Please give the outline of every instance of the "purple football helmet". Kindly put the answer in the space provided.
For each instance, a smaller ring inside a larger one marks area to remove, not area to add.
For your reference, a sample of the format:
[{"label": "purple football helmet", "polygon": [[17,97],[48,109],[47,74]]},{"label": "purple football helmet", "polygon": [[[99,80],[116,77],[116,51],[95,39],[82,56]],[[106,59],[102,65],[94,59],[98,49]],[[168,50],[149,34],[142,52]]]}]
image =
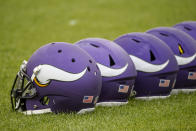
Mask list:
[{"label": "purple football helmet", "polygon": [[135,65],[136,69],[138,72],[138,76],[137,76],[135,84],[134,89],[136,92],[136,99],[148,99],[146,100],[161,98],[166,98],[170,96],[170,93],[175,83],[176,75],[177,75],[178,67],[177,62],[172,51],[171,50],[165,43],[154,36],[146,33],[130,33],[122,35],[115,40],[113,41],[115,42],[121,46],[129,55]]},{"label": "purple football helmet", "polygon": [[17,111],[22,112],[28,115],[31,114],[40,114],[50,112],[58,113],[63,112],[72,112],[83,113],[93,111],[99,95],[100,95],[102,80],[101,74],[96,65],[96,63],[90,55],[78,47],[74,45],[62,42],[57,42],[45,45],[38,49],[30,58],[28,62],[24,61],[17,75],[11,91],[11,98],[12,106],[13,110]]},{"label": "purple football helmet", "polygon": [[96,61],[102,76],[102,87],[100,96],[98,101],[97,106],[114,106],[126,104],[128,103],[128,99],[130,95],[133,88],[133,87],[137,73],[135,69],[135,67],[133,63],[130,59],[127,53],[119,46],[115,43],[111,41],[105,39],[97,38],[89,38],[87,39],[83,39],[76,43],[76,45],[80,47],[89,53],[94,59]]},{"label": "purple football helmet", "polygon": [[196,21],[186,21],[188,22],[183,22],[175,25],[174,27],[183,31],[187,33],[196,40]]},{"label": "purple football helmet", "polygon": [[162,27],[158,28],[155,28],[148,31],[148,33],[152,34],[156,36],[162,40],[171,48],[175,55],[175,57],[179,66],[180,69],[177,76],[176,84],[173,90],[172,89],[172,93],[185,92],[191,92],[196,91],[196,58],[195,60],[196,54],[196,41],[190,36],[186,33],[182,31],[172,27]]}]

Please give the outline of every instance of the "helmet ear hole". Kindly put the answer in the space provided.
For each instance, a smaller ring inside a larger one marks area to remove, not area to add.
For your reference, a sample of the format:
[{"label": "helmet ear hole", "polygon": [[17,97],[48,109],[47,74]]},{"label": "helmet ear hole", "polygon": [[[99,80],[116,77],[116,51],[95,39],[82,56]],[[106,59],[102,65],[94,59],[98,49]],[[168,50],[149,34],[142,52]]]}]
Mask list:
[{"label": "helmet ear hole", "polygon": [[191,31],[192,29],[185,26],[184,25],[184,29],[188,30],[186,31]]},{"label": "helmet ear hole", "polygon": [[114,66],[115,64],[115,63],[111,55],[109,54],[110,66]]},{"label": "helmet ear hole", "polygon": [[156,59],[153,52],[150,50],[150,57],[151,61],[154,61]]}]

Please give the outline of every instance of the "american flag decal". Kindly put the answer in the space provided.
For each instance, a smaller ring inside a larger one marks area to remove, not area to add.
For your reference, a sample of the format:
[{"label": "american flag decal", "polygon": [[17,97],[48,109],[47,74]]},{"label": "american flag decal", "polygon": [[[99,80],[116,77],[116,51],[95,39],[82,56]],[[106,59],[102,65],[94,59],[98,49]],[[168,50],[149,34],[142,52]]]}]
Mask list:
[{"label": "american flag decal", "polygon": [[160,79],[159,86],[160,87],[169,87],[170,81],[171,80]]},{"label": "american flag decal", "polygon": [[196,80],[196,72],[189,72],[188,79],[192,80]]},{"label": "american flag decal", "polygon": [[93,99],[93,96],[84,96],[83,101],[83,103],[92,103]]},{"label": "american flag decal", "polygon": [[119,88],[118,92],[123,93],[127,93],[129,89],[129,85],[120,85]]}]

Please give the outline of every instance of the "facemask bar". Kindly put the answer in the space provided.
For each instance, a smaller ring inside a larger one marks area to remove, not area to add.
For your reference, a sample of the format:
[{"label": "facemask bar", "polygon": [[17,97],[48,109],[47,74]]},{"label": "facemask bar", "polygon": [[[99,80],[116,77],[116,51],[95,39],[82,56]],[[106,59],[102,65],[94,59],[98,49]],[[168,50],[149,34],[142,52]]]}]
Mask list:
[{"label": "facemask bar", "polygon": [[21,66],[20,70],[17,74],[12,87],[10,95],[11,99],[12,108],[14,111],[19,110],[23,110],[21,111],[25,110],[25,101],[26,99],[30,99],[36,96],[36,90],[33,84],[33,83],[30,78],[26,73],[26,66],[27,62],[25,61],[24,60]]}]

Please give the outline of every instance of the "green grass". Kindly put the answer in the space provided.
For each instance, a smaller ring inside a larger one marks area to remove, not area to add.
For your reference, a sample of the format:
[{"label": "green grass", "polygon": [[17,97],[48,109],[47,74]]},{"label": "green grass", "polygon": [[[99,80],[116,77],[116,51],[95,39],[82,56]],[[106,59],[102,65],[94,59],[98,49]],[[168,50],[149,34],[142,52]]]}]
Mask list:
[{"label": "green grass", "polygon": [[[27,116],[17,113],[11,111],[9,93],[14,78],[23,59],[27,60],[36,49],[47,43],[56,41],[75,42],[83,38],[90,37],[101,37],[112,40],[122,34],[130,32],[141,32],[157,26],[171,26],[179,22],[186,20],[196,20],[195,0],[84,0],[38,0],[31,1],[29,0],[0,0],[0,130],[138,130],[142,131],[147,130],[169,130],[173,131],[178,130],[192,131],[196,130],[196,93],[173,96],[165,100],[144,101],[130,100],[128,105],[119,107],[106,108],[100,107],[93,113],[84,115],[68,114],[50,114]],[[71,26],[69,23],[75,19],[77,25]]]}]

